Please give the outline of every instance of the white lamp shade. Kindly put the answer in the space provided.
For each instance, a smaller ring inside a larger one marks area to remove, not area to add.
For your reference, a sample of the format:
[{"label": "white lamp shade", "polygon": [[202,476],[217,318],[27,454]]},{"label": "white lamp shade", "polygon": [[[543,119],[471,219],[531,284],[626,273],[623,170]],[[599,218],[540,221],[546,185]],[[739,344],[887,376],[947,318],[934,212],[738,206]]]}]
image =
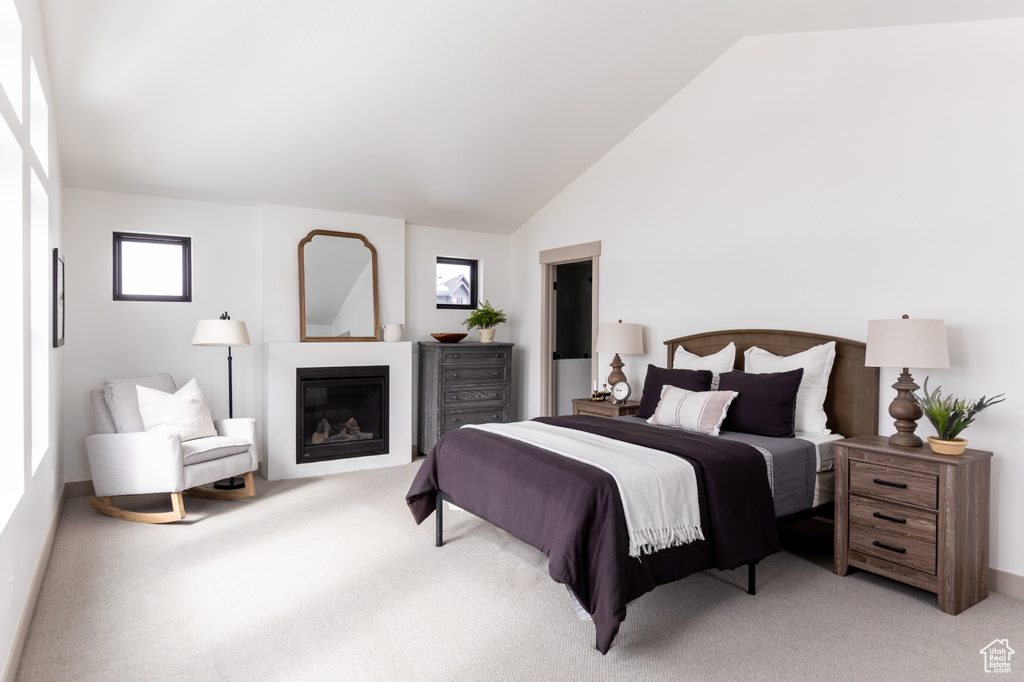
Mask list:
[{"label": "white lamp shade", "polygon": [[625,354],[644,354],[642,325],[633,323],[624,323],[620,322],[614,323],[600,323],[598,333],[596,348],[597,352]]},{"label": "white lamp shade", "polygon": [[872,320],[868,322],[867,343],[865,365],[871,367],[914,368],[949,368],[949,362],[945,325],[944,320],[932,319],[905,319]]},{"label": "white lamp shade", "polygon": [[218,346],[222,347],[249,346],[251,345],[245,322],[236,320],[203,320],[199,321],[195,334],[192,341],[192,345],[201,346]]}]

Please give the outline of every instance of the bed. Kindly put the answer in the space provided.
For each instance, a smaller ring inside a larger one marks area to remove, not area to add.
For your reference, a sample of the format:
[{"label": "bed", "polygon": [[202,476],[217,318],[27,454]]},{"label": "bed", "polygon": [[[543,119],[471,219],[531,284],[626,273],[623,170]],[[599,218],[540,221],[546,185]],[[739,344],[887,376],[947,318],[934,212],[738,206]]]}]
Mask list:
[{"label": "bed", "polygon": [[[548,557],[550,578],[566,585],[575,604],[594,621],[597,649],[606,654],[625,616],[628,603],[656,587],[713,567],[723,571],[748,566],[748,592],[755,593],[755,564],[780,549],[776,524],[824,511],[830,504],[829,442],[837,438],[877,433],[878,369],[864,367],[865,344],[824,335],[778,330],[730,330],[691,335],[666,341],[669,370],[684,353],[695,358],[711,358],[731,342],[736,348],[734,368],[743,371],[745,351],[753,346],[778,356],[790,356],[834,341],[835,347],[822,419],[832,433],[817,443],[799,444],[812,462],[773,477],[783,467],[758,439],[724,431],[717,437],[651,425],[637,418],[605,419],[590,416],[542,417],[525,424],[579,435],[580,439],[609,438],[618,444],[666,453],[691,465],[696,487],[695,513],[699,513],[701,536],[678,545],[663,547],[638,555],[616,479],[605,470],[538,446],[479,428],[464,428],[445,434],[426,457],[406,497],[417,524],[435,513],[437,547],[443,544],[443,500],[484,519],[543,552]],[[777,503],[782,479],[802,480],[802,492]]]}]

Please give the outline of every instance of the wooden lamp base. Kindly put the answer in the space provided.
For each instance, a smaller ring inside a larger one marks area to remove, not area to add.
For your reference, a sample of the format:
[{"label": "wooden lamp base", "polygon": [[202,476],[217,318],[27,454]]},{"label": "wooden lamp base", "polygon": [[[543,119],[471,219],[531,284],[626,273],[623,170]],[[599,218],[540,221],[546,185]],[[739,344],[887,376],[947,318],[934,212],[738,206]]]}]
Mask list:
[{"label": "wooden lamp base", "polygon": [[920,388],[914,381],[907,368],[903,368],[903,372],[896,383],[891,386],[898,392],[888,409],[889,413],[895,420],[894,424],[898,432],[889,437],[889,445],[905,447],[922,447],[923,441],[915,433],[918,420],[924,415],[912,392]]}]

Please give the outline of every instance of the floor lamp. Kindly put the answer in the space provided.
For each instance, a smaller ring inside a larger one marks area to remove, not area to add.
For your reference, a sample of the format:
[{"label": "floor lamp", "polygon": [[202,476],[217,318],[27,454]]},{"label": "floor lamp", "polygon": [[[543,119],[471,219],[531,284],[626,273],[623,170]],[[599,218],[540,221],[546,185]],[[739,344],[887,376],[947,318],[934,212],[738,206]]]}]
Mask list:
[{"label": "floor lamp", "polygon": [[[251,346],[245,322],[232,320],[226,311],[216,320],[200,320],[192,341],[193,346],[207,346],[228,347],[228,377],[229,418],[233,418],[233,388],[231,347],[239,346]],[[233,477],[227,482],[218,482],[214,487],[218,489],[232,490],[241,488],[245,485],[243,480]]]}]

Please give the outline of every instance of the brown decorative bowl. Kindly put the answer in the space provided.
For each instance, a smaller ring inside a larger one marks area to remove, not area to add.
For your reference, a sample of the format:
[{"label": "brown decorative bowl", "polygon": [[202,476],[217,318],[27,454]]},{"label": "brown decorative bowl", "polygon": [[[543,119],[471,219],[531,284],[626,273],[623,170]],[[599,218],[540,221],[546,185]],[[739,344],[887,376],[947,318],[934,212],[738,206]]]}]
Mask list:
[{"label": "brown decorative bowl", "polygon": [[431,336],[441,343],[457,343],[468,335],[465,333],[432,333]]}]

